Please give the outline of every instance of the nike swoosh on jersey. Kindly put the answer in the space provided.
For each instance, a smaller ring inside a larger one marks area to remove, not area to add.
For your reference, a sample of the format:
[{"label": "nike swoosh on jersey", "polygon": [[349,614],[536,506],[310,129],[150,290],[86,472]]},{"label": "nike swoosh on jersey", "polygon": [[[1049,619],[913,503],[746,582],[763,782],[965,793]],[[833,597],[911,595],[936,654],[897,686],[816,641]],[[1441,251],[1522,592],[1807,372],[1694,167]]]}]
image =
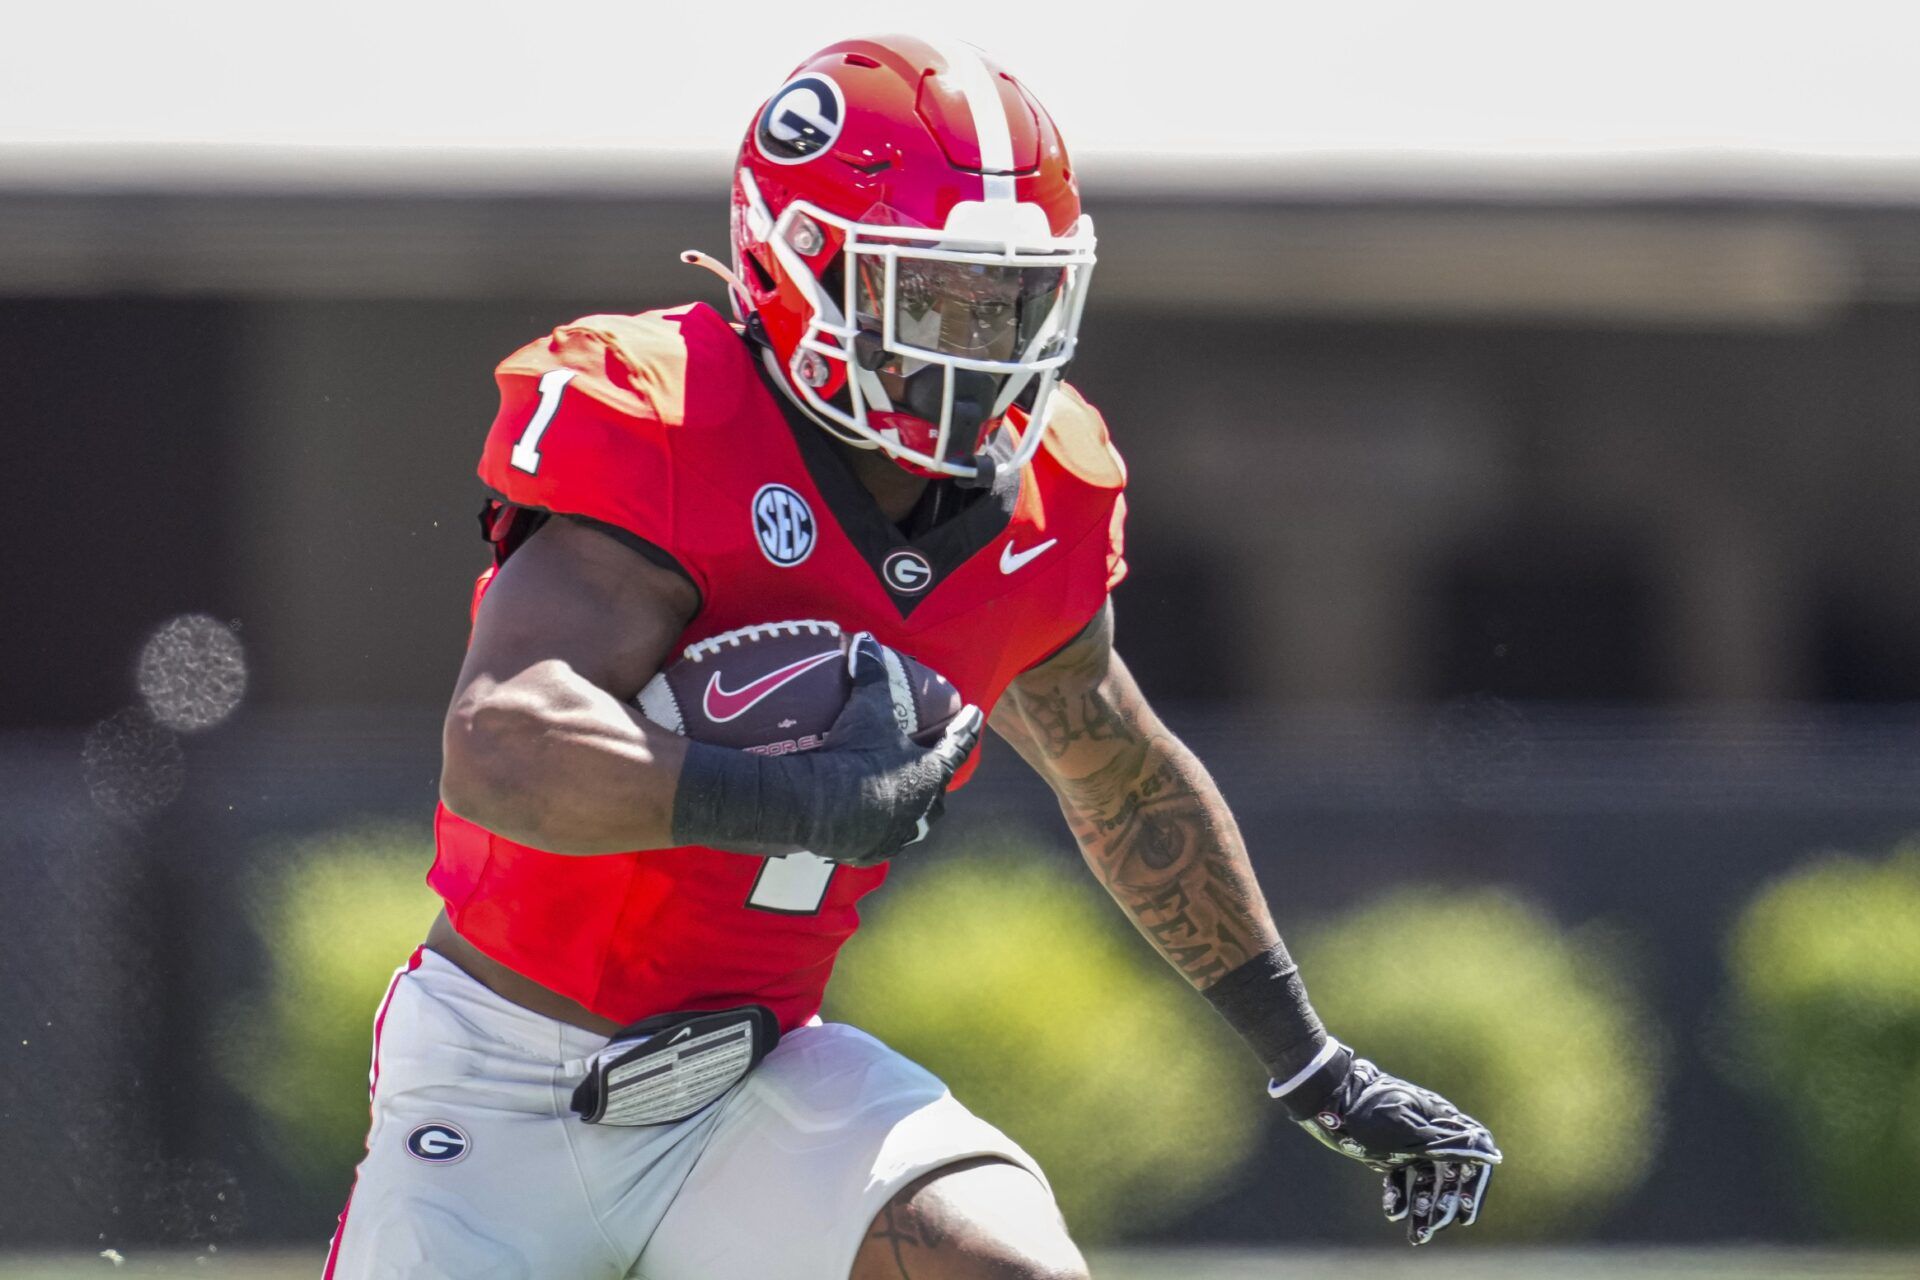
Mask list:
[{"label": "nike swoosh on jersey", "polygon": [[716,723],[724,723],[737,718],[780,688],[815,668],[840,658],[840,650],[834,649],[796,661],[763,676],[736,690],[727,690],[721,685],[722,673],[716,671],[710,679],[703,696],[703,708],[708,719]]},{"label": "nike swoosh on jersey", "polygon": [[1051,538],[1022,552],[1016,553],[1011,542],[1003,546],[1000,558],[1000,569],[1003,574],[1012,574],[1057,543],[1058,538]]}]

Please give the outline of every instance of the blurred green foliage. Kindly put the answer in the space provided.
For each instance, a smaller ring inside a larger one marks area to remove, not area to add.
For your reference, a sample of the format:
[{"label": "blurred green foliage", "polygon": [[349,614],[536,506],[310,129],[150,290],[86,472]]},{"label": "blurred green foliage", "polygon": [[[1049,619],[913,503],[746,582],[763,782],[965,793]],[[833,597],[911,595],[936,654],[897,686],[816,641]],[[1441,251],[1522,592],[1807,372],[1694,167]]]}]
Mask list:
[{"label": "blurred green foliage", "polygon": [[1578,1228],[1640,1184],[1657,1143],[1658,1055],[1647,1016],[1630,989],[1613,949],[1589,934],[1561,929],[1541,908],[1502,892],[1402,889],[1324,926],[1301,930],[1294,951],[1328,1029],[1386,1070],[1438,1091],[1490,1126],[1506,1158],[1489,1191],[1492,1208],[1474,1229],[1484,1236],[1563,1235]]},{"label": "blurred green foliage", "polygon": [[1734,1076],[1774,1104],[1769,1112],[1795,1147],[1811,1188],[1835,1224],[1858,1236],[1890,1241],[1920,1239],[1920,1011],[1920,842],[1879,861],[1841,855],[1823,858],[1770,883],[1752,900],[1735,924],[1728,947],[1737,1053]]},{"label": "blurred green foliage", "polygon": [[[829,1014],[861,1026],[942,1076],[961,1100],[1026,1146],[1047,1170],[1076,1233],[1090,1243],[1143,1232],[1173,1220],[1231,1182],[1280,1113],[1264,1100],[1259,1069],[1240,1043],[1153,953],[1087,876],[1027,839],[1006,835],[973,843],[966,856],[914,868],[877,899],[873,922],[848,946],[836,971]],[[1508,1156],[1485,1232],[1554,1231],[1596,1212],[1638,1183],[1653,1147],[1656,1071],[1644,1020],[1604,946],[1562,930],[1535,907],[1498,893],[1442,894],[1404,892],[1305,934],[1296,948],[1328,1024],[1386,1067],[1443,1091],[1492,1125]],[[365,826],[267,851],[253,913],[262,936],[274,939],[261,994],[231,1012],[223,1064],[230,1082],[258,1109],[290,1171],[330,1186],[358,1159],[368,1123],[365,1089],[372,1016],[391,974],[423,936],[437,903],[422,881],[431,841],[418,827]],[[1302,1138],[1302,1159],[1320,1159]]]},{"label": "blurred green foliage", "polygon": [[254,925],[268,945],[269,978],[258,994],[231,1011],[221,1064],[230,1083],[256,1107],[275,1139],[273,1149],[289,1170],[312,1184],[338,1185],[361,1156],[370,1118],[367,1091],[373,1017],[393,973],[422,940],[439,904],[422,879],[432,856],[431,835],[417,826],[369,825],[263,850],[251,911]]},{"label": "blurred green foliage", "polygon": [[1077,1238],[1095,1243],[1168,1222],[1232,1180],[1275,1113],[1264,1098],[1258,1066],[1237,1039],[1132,930],[1090,876],[1017,836],[969,842],[965,855],[914,869],[878,896],[873,922],[848,945],[831,989],[830,1015],[860,1026],[943,1077],[957,1098],[1022,1144],[1045,1168]]}]

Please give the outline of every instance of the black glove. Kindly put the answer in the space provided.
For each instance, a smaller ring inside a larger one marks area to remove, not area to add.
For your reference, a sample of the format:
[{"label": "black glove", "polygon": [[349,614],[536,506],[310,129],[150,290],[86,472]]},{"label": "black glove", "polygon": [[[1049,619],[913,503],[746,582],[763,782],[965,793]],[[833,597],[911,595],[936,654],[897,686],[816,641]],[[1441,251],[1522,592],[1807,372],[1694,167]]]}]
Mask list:
[{"label": "black glove", "polygon": [[849,699],[827,734],[823,749],[797,758],[818,764],[817,794],[820,798],[804,847],[822,857],[851,866],[871,866],[920,841],[943,812],[947,786],[978,741],[985,721],[978,708],[969,704],[957,714],[931,749],[919,747],[910,740],[896,715],[880,643],[865,633],[857,637],[849,656],[852,687]]},{"label": "black glove", "polygon": [[830,860],[854,866],[873,866],[923,838],[943,810],[946,786],[978,741],[984,720],[977,707],[967,705],[947,726],[940,740],[928,749],[913,744],[895,716],[880,645],[870,634],[857,636],[848,654],[852,689],[823,746],[811,752],[771,757],[690,742],[675,798],[672,835],[676,842],[752,852],[806,850]]},{"label": "black glove", "polygon": [[1327,1146],[1385,1175],[1383,1207],[1389,1221],[1407,1220],[1410,1243],[1420,1245],[1451,1224],[1472,1225],[1481,1210],[1493,1167],[1503,1159],[1488,1129],[1437,1094],[1389,1075],[1331,1038],[1319,1058],[1292,1080],[1270,1085],[1270,1091],[1308,1133]]}]

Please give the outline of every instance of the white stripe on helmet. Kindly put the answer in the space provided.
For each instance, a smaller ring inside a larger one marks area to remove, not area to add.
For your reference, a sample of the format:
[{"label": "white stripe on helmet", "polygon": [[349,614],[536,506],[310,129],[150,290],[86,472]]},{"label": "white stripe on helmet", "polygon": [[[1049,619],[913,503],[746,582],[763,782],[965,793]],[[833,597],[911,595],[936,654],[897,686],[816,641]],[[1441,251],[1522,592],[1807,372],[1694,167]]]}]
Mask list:
[{"label": "white stripe on helmet", "polygon": [[994,74],[974,48],[958,40],[942,39],[932,42],[966,98],[980,152],[982,169],[987,171],[983,181],[983,199],[988,202],[1012,202],[1015,198],[1013,143],[1005,105],[999,93]]}]

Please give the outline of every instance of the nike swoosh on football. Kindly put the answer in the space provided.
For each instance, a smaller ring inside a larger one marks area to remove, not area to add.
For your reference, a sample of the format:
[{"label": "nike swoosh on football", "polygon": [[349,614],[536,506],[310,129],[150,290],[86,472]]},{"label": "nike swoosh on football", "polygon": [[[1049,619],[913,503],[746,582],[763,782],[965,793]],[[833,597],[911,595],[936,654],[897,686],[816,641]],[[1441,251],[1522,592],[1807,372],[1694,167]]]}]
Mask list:
[{"label": "nike swoosh on football", "polygon": [[763,676],[736,690],[727,690],[721,685],[722,673],[716,671],[710,679],[703,696],[704,713],[714,723],[724,723],[737,718],[774,692],[812,669],[842,657],[838,648],[796,661]]},{"label": "nike swoosh on football", "polygon": [[1003,574],[1012,574],[1057,543],[1058,538],[1051,538],[1022,552],[1016,553],[1011,542],[1003,546],[1000,559],[1000,569]]}]

